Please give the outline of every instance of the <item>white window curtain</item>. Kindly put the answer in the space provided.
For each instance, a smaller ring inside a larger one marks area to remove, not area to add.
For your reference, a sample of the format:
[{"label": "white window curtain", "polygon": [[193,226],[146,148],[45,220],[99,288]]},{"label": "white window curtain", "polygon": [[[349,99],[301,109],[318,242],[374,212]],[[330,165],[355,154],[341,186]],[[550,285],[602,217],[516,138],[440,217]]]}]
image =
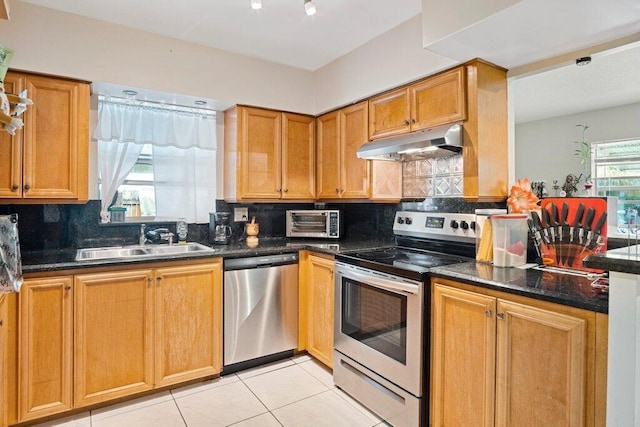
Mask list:
[{"label": "white window curtain", "polygon": [[[154,174],[161,184],[156,187],[156,216],[170,218],[185,217],[190,222],[208,222],[208,212],[215,210],[215,152],[216,148],[215,115],[211,112],[175,106],[167,106],[145,102],[99,96],[98,122],[92,136],[98,141],[98,162],[102,185],[101,198],[101,216],[103,223],[109,219],[107,209],[117,190],[133,167],[145,143],[154,145],[154,156],[159,153],[159,166],[154,165]],[[206,192],[185,187],[190,185],[208,188]],[[182,192],[189,197],[181,195],[180,203],[176,203],[175,195]]]}]

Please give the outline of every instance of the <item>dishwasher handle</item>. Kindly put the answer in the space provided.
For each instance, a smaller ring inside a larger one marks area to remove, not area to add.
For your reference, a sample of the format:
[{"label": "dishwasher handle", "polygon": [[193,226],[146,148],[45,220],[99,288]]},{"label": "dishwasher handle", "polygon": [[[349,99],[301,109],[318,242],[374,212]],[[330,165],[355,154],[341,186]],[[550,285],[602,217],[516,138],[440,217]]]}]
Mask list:
[{"label": "dishwasher handle", "polygon": [[265,255],[240,258],[226,259],[224,261],[224,271],[228,271],[271,267],[298,263],[298,253],[287,253],[289,254]]}]

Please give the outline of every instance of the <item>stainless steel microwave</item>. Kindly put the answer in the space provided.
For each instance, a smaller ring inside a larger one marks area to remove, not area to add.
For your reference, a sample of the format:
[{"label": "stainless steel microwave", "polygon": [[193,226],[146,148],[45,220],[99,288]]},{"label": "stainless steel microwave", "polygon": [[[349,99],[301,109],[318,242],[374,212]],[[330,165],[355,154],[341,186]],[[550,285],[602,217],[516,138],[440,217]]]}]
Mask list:
[{"label": "stainless steel microwave", "polygon": [[337,239],[341,237],[342,231],[342,218],[341,211],[337,210],[286,210],[286,237],[292,237],[315,238],[326,238]]}]

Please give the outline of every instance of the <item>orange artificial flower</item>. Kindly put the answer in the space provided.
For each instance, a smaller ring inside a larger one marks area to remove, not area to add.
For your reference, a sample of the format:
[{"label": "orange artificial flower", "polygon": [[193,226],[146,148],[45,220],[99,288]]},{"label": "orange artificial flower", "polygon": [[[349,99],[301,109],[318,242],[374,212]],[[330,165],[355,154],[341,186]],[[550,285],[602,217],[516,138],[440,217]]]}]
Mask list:
[{"label": "orange artificial flower", "polygon": [[537,209],[537,204],[539,201],[538,197],[533,194],[529,180],[526,178],[524,179],[518,179],[516,184],[511,187],[510,194],[507,200],[507,203],[512,213],[520,213],[526,210],[532,210]]}]

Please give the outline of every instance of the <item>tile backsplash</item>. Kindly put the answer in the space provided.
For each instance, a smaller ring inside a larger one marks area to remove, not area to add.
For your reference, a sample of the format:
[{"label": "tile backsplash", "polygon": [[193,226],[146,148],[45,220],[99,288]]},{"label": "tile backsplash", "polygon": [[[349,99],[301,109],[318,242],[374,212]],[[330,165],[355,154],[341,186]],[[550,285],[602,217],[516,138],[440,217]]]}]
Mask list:
[{"label": "tile backsplash", "polygon": [[409,161],[403,164],[403,198],[415,198],[417,199],[431,197],[460,197],[463,193],[463,159],[461,153],[453,156]]}]

